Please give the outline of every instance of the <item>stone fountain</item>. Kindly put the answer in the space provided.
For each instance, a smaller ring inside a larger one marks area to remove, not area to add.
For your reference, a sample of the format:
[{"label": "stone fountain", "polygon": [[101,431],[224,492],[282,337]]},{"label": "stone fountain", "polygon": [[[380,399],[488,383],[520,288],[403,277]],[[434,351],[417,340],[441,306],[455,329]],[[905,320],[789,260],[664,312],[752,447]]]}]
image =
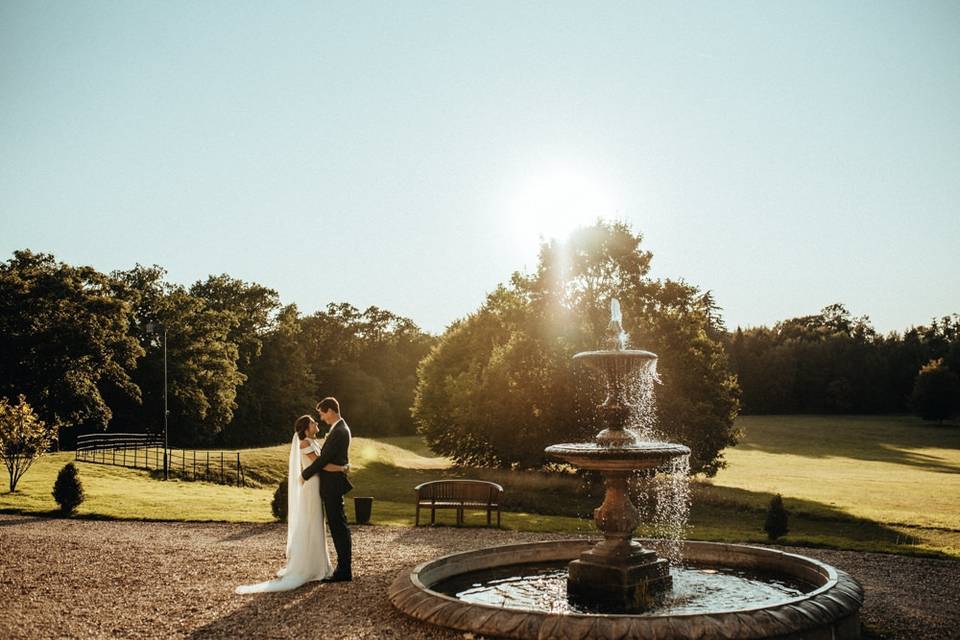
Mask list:
[{"label": "stone fountain", "polygon": [[609,394],[599,409],[603,428],[592,442],[552,445],[545,452],[576,467],[601,473],[605,483],[605,499],[593,514],[596,527],[604,536],[598,543],[586,538],[497,546],[444,556],[421,564],[396,578],[387,595],[396,608],[426,623],[487,636],[526,639],[592,640],[602,638],[677,640],[855,640],[860,638],[859,611],[863,602],[863,588],[848,574],[811,558],[756,546],[688,541],[682,545],[683,565],[672,566],[657,555],[658,540],[637,540],[632,535],[639,523],[639,512],[628,497],[627,480],[637,470],[652,471],[691,451],[680,444],[640,441],[625,425],[630,414],[625,391],[634,373],[653,366],[657,356],[647,351],[627,350],[618,303],[612,302],[608,350],[578,353],[574,358],[604,372]]},{"label": "stone fountain", "polygon": [[618,300],[611,301],[611,319],[607,330],[610,349],[577,353],[574,358],[602,372],[607,383],[608,395],[598,409],[605,428],[596,435],[594,443],[572,443],[553,445],[546,449],[547,454],[582,469],[600,472],[604,478],[605,496],[602,504],[594,513],[595,522],[605,539],[569,564],[568,595],[573,601],[618,613],[642,611],[650,606],[656,593],[669,588],[672,583],[668,562],[633,539],[634,531],[640,523],[639,512],[628,496],[628,478],[638,470],[651,470],[661,466],[673,458],[691,454],[686,446],[669,443],[638,442],[636,436],[625,428],[631,410],[625,399],[625,387],[639,368],[651,366],[657,356],[647,351],[627,349]]}]

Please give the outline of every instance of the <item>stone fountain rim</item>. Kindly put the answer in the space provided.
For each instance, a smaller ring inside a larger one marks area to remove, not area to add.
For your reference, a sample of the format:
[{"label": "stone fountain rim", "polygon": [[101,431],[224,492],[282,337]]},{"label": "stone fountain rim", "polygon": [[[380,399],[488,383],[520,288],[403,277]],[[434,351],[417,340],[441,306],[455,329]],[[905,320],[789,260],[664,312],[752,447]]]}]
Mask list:
[{"label": "stone fountain rim", "polygon": [[688,455],[692,452],[689,447],[680,444],[664,442],[652,442],[636,441],[638,442],[607,444],[592,442],[564,443],[547,446],[544,451],[551,456],[560,453],[568,454],[613,456],[619,453],[631,454],[648,452],[653,453],[674,453],[678,455]]},{"label": "stone fountain rim", "polygon": [[[839,628],[853,617],[859,634],[858,612],[863,603],[863,589],[854,578],[830,565],[806,556],[750,545],[694,541],[684,543],[688,550],[712,551],[718,555],[717,566],[731,566],[730,562],[721,561],[724,552],[769,559],[786,559],[798,568],[812,569],[824,578],[824,582],[808,593],[770,605],[701,613],[653,615],[581,613],[558,613],[465,602],[429,588],[440,580],[459,574],[455,571],[427,585],[419,577],[426,571],[458,559],[479,558],[516,558],[519,551],[562,550],[563,557],[551,558],[556,561],[570,560],[597,541],[584,538],[542,542],[502,545],[449,554],[421,563],[408,573],[401,574],[390,587],[388,596],[394,607],[415,618],[449,628],[517,638],[547,638],[540,631],[540,626],[555,624],[557,619],[589,622],[583,634],[565,632],[565,638],[590,639],[599,627],[622,630],[622,625],[628,623],[633,631],[622,637],[647,637],[657,627],[656,638],[688,638],[670,623],[695,619],[709,625],[712,630],[696,637],[705,639],[770,638],[813,628]],[[480,627],[495,616],[506,627],[493,629],[466,626],[465,619],[484,615]],[[527,563],[522,560],[490,564],[486,568]],[[657,544],[655,540],[637,539],[648,544]],[[859,637],[842,633],[838,638]],[[783,572],[796,577],[803,577],[788,571]]]},{"label": "stone fountain rim", "polygon": [[629,358],[642,359],[658,359],[658,355],[652,352],[645,350],[623,349],[610,349],[606,350],[594,350],[579,352],[572,356],[573,359],[589,359],[601,357],[621,356],[625,356]]}]

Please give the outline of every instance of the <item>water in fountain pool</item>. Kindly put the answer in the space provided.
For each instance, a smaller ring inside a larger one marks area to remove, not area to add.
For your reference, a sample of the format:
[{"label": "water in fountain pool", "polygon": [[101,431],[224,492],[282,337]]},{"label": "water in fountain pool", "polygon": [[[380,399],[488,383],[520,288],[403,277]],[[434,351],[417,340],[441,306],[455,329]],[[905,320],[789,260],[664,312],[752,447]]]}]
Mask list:
[{"label": "water in fountain pool", "polygon": [[[811,592],[815,587],[795,579],[727,568],[679,566],[672,568],[673,589],[659,595],[655,605],[641,616],[679,615],[727,611],[779,604]],[[567,566],[565,561],[530,565],[514,565],[459,575],[432,586],[432,590],[472,603],[556,613],[617,613],[600,607],[588,609],[567,601]]]}]

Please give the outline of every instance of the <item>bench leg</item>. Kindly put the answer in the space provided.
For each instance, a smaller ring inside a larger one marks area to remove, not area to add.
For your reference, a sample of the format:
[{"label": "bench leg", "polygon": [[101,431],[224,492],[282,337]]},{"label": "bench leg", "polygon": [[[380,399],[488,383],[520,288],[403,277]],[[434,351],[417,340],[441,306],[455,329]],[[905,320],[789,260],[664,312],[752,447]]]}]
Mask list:
[{"label": "bench leg", "polygon": [[457,525],[458,527],[462,525],[464,521],[464,511],[462,507],[461,507],[457,509]]},{"label": "bench leg", "polygon": [[435,525],[435,514],[436,512],[435,507],[431,506],[431,525]]},{"label": "bench leg", "polygon": [[416,519],[415,526],[419,526],[420,509],[420,505],[418,504],[416,508]]},{"label": "bench leg", "polygon": [[500,509],[498,506],[497,513],[497,525],[498,529],[501,528],[501,514]]},{"label": "bench leg", "polygon": [[492,510],[488,506],[487,511],[487,521],[486,526],[489,527],[491,526],[491,522]]}]

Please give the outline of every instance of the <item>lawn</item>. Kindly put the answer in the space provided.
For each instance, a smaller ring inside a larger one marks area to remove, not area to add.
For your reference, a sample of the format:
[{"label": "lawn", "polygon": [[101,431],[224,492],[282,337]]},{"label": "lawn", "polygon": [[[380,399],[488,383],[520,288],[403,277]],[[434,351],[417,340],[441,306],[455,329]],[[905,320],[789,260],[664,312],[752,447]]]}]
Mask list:
[{"label": "lawn", "polygon": [[[86,496],[77,513],[79,517],[150,520],[253,522],[273,522],[270,506],[276,483],[285,477],[289,444],[273,447],[244,450],[241,455],[251,487],[244,488],[174,479],[167,482],[157,481],[155,472],[91,463],[76,463]],[[353,495],[375,495],[374,519],[377,524],[408,525],[414,524],[413,487],[416,483],[437,477],[450,467],[448,459],[421,455],[429,452],[417,437],[381,439],[354,438],[351,449],[352,479],[357,488]],[[61,467],[74,459],[73,453],[59,453],[41,457],[21,480],[15,493],[0,492],[0,512],[53,514],[57,506],[51,495],[52,486]],[[591,523],[575,518],[520,512],[503,513],[503,528],[533,531],[576,532],[593,530]],[[454,513],[447,511],[439,514],[438,522],[454,524]],[[468,522],[485,523],[485,515],[476,512]],[[353,509],[347,498],[348,514]]]},{"label": "lawn", "polygon": [[[737,422],[745,435],[740,445],[725,452],[729,466],[712,480],[695,482],[689,537],[706,540],[757,542],[766,540],[761,529],[766,506],[773,493],[781,493],[791,514],[790,531],[783,543],[906,553],[942,553],[960,558],[960,428],[930,426],[908,417],[744,416]],[[586,487],[577,477],[455,468],[449,460],[433,455],[417,437],[375,439],[355,438],[351,449],[353,494],[375,496],[373,521],[380,524],[412,525],[414,485],[440,477],[467,476],[498,481],[506,487],[506,528],[534,531],[592,532],[589,516],[601,497],[583,494]],[[158,482],[147,472],[89,463],[78,464],[88,498],[79,509],[80,516],[136,519],[264,522],[272,520],[269,507],[274,487],[285,475],[287,445],[242,451],[242,458],[251,486],[243,489],[191,481]],[[49,493],[58,469],[74,457],[64,453],[44,457],[29,471],[14,494],[0,492],[0,510],[49,514],[57,507]],[[453,512],[444,512],[439,521],[452,525]],[[476,513],[471,521],[478,524],[486,519]]]},{"label": "lawn", "polygon": [[806,512],[828,517],[843,514],[881,523],[960,530],[960,426],[939,427],[912,417],[854,416],[742,416],[737,423],[744,435],[739,445],[724,452],[729,465],[713,481],[713,485],[763,494],[780,493]]}]

